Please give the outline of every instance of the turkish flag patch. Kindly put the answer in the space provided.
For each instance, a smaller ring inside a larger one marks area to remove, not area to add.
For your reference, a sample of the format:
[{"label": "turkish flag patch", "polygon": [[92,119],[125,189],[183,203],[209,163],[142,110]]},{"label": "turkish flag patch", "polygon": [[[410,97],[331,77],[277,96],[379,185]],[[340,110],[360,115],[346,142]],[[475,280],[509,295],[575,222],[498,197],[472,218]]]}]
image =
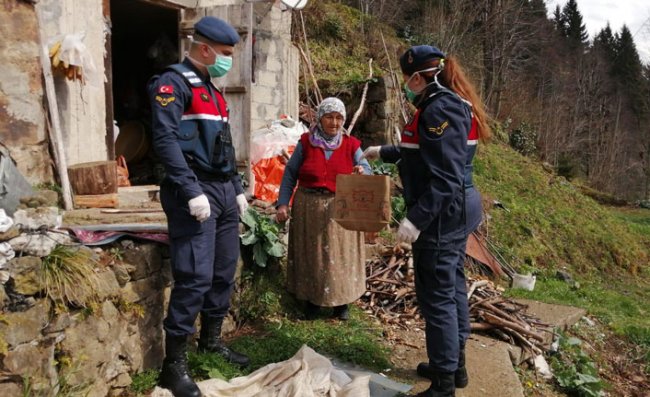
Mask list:
[{"label": "turkish flag patch", "polygon": [[159,87],[159,89],[158,93],[163,94],[172,94],[173,92],[173,86],[169,85],[163,85]]}]

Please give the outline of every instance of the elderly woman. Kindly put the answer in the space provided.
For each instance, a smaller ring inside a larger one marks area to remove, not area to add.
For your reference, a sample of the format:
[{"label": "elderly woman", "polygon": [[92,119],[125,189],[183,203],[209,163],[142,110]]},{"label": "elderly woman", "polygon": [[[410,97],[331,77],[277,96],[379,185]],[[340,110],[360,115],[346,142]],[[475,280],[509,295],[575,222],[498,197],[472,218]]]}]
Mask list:
[{"label": "elderly woman", "polygon": [[317,110],[317,123],[306,133],[302,135],[286,167],[281,184],[276,218],[279,223],[289,219],[289,203],[297,183],[298,187],[293,201],[292,220],[290,224],[287,275],[288,290],[301,300],[306,301],[306,318],[311,319],[316,317],[321,307],[334,307],[333,315],[343,321],[349,318],[348,304],[360,297],[365,291],[364,241],[361,233],[344,229],[334,221],[334,194],[336,190],[336,178],[337,174],[371,173],[369,163],[361,158],[360,141],[348,135],[343,127],[346,116],[345,106],[341,100],[331,97],[323,100]]}]

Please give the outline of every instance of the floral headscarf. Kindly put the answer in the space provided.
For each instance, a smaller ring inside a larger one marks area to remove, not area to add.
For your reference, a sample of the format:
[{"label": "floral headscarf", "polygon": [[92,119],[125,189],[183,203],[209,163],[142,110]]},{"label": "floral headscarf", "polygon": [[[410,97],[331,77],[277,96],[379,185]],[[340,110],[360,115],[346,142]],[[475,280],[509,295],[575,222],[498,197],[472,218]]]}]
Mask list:
[{"label": "floral headscarf", "polygon": [[335,136],[330,136],[323,132],[322,126],[320,120],[326,114],[335,112],[341,114],[345,120],[346,114],[345,106],[340,99],[333,97],[327,97],[319,105],[317,109],[317,123],[312,128],[310,132],[309,139],[311,144],[316,147],[320,147],[326,150],[334,150],[341,146],[342,138],[342,134],[345,130],[342,127]]}]

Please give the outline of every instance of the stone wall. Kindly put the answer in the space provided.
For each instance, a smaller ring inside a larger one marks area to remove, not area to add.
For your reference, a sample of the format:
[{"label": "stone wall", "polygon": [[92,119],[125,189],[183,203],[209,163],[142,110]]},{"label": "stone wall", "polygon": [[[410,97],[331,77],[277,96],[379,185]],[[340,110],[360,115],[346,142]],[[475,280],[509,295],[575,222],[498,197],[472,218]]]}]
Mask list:
[{"label": "stone wall", "polygon": [[[112,250],[92,249],[100,264],[96,269],[98,281],[98,303],[87,309],[72,309],[43,297],[43,286],[39,284],[42,258],[34,256],[15,257],[3,266],[12,276],[0,288],[0,394],[4,397],[23,396],[26,387],[30,388],[30,395],[54,396],[58,392],[94,396],[119,395],[131,384],[130,375],[148,368],[158,367],[163,357],[162,326],[169,291],[170,275],[166,247],[152,243],[137,244],[125,239]],[[1,241],[7,235],[0,235]]]},{"label": "stone wall", "polygon": [[0,15],[0,59],[2,59],[2,71],[0,75],[0,142],[7,147],[19,170],[32,183],[52,181],[53,176],[47,141],[43,108],[42,70],[39,63],[38,28],[33,6],[21,1],[4,1]]}]

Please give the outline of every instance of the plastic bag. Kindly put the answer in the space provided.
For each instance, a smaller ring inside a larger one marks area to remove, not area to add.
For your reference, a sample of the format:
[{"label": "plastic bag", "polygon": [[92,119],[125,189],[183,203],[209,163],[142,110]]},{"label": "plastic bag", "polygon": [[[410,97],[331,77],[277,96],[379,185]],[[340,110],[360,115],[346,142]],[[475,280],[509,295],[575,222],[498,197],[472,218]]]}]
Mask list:
[{"label": "plastic bag", "polygon": [[88,82],[91,85],[98,87],[103,83],[99,77],[97,70],[92,57],[83,41],[86,32],[80,32],[57,37],[50,41],[48,48],[53,68],[62,70],[65,76],[69,79],[73,80],[80,79],[82,83]]},{"label": "plastic bag", "polygon": [[254,178],[254,196],[258,199],[268,202],[275,202],[278,198],[280,186],[286,163],[301,135],[308,130],[301,122],[296,122],[290,118],[286,117],[272,122],[269,127],[253,132],[251,138],[251,152],[250,156]]},{"label": "plastic bag", "polygon": [[117,156],[117,179],[118,187],[124,187],[131,186],[129,179],[129,173],[127,164],[124,155]]}]

